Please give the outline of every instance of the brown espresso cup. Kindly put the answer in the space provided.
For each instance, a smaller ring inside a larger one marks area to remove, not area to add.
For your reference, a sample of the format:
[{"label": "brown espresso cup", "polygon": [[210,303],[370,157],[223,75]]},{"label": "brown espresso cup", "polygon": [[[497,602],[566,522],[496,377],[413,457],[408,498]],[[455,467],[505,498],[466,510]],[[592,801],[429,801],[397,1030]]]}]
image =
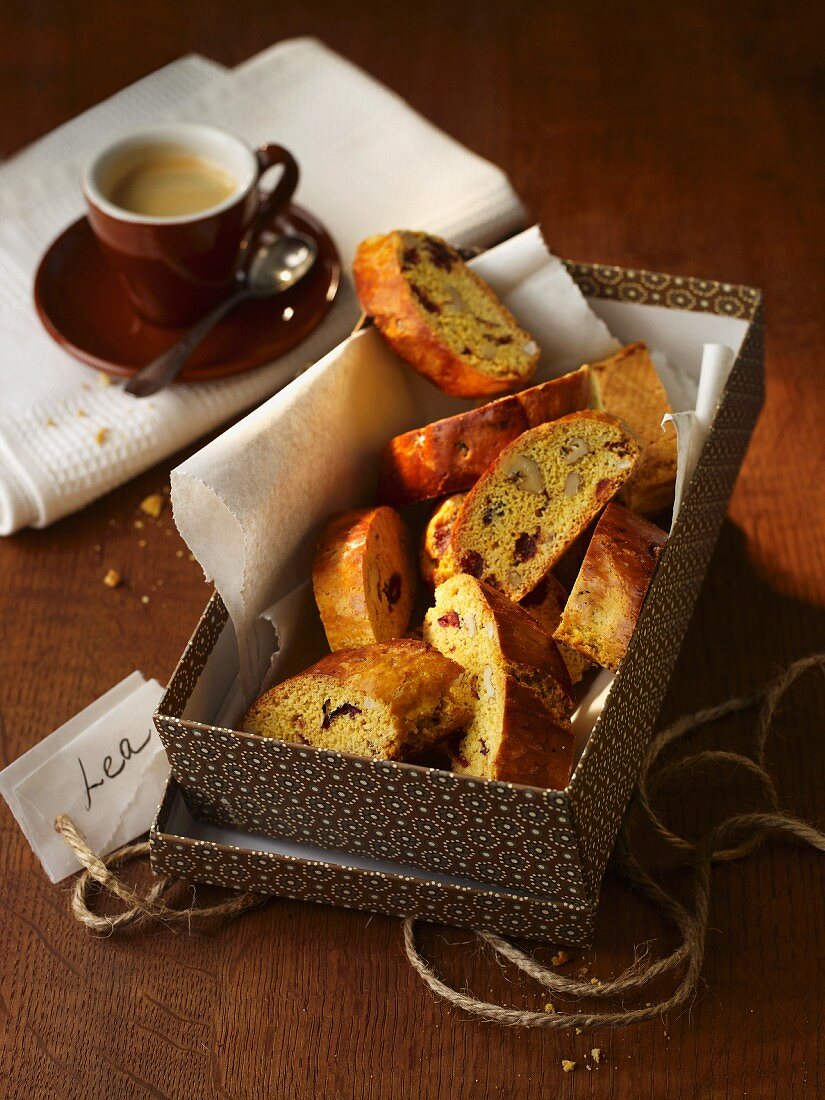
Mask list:
[{"label": "brown espresso cup", "polygon": [[[297,185],[300,170],[289,152],[277,144],[266,144],[253,151],[242,140],[216,127],[191,122],[160,126],[128,136],[103,150],[86,169],[82,181],[90,225],[111,267],[121,280],[135,310],[152,323],[175,328],[191,324],[231,292],[242,256],[257,236],[289,202]],[[282,173],[273,190],[265,191],[258,186],[263,172],[280,165]]]}]

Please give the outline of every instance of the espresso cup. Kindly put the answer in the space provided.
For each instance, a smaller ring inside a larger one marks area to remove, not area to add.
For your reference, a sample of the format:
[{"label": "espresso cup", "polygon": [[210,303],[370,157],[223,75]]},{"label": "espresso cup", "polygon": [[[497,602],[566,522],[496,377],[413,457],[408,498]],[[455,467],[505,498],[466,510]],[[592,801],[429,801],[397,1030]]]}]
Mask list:
[{"label": "espresso cup", "polygon": [[[277,144],[266,144],[255,150],[227,131],[205,124],[179,123],[155,127],[124,138],[100,152],[84,172],[82,182],[91,227],[109,263],[122,282],[135,310],[154,324],[175,327],[191,324],[230,293],[243,250],[288,203],[298,183],[299,169],[290,153]],[[259,189],[261,174],[278,165],[283,171],[272,191]]]}]

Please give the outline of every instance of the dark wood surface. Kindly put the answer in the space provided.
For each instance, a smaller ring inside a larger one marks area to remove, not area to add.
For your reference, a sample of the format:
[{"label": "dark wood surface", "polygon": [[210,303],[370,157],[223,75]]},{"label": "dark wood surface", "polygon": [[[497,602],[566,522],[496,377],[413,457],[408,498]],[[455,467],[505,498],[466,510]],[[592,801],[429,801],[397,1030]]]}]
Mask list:
[{"label": "dark wood surface", "polygon": [[[234,64],[279,38],[310,32],[361,64],[456,137],[505,168],[560,255],[744,282],[764,287],[767,303],[767,402],[666,701],[666,715],[676,715],[756,687],[777,667],[825,643],[823,296],[822,6],[809,3],[666,4],[430,2],[403,5],[141,0],[138,4],[11,1],[0,8],[0,149],[12,151],[136,78],[190,50]],[[68,915],[68,885],[50,886],[4,805],[0,811],[0,1009],[3,1033],[0,1094],[11,1097],[499,1098],[574,1097],[815,1097],[825,1094],[822,1027],[825,1016],[825,860],[780,845],[717,873],[702,991],[692,1008],[635,1029],[579,1036],[502,1030],[448,1010],[424,989],[405,962],[398,920],[278,900],[222,929],[91,939]],[[185,555],[168,513],[139,533],[132,526],[141,497],[165,486],[179,455],[48,531],[26,531],[0,544],[0,765],[5,765],[136,667],[166,680],[208,595],[197,566]],[[770,755],[787,808],[821,825],[825,816],[825,694],[820,677],[804,683],[785,707]],[[432,928],[422,937],[441,974],[481,996],[540,1008],[543,992],[483,955],[463,932]],[[594,975],[613,974],[632,957],[633,945],[663,934],[659,923],[614,879],[608,876],[595,946],[583,958]],[[730,772],[717,781],[706,775],[674,799],[695,829],[707,824],[709,807],[760,804],[743,775]],[[100,583],[107,567],[121,569],[127,583],[113,592]],[[587,1072],[584,1055],[595,1045],[603,1050],[601,1067]],[[578,1060],[576,1072],[562,1074],[561,1058]]]}]

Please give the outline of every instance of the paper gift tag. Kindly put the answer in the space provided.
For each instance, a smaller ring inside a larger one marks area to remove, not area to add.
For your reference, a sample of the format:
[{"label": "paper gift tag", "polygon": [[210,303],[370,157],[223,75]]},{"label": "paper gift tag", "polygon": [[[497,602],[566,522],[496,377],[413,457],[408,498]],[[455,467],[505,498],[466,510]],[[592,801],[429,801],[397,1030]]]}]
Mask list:
[{"label": "paper gift tag", "polygon": [[53,825],[59,813],[70,816],[98,854],[104,855],[149,830],[169,773],[165,752],[152,720],[163,690],[160,684],[135,671],[0,773],[0,790],[51,880],[56,883],[82,866]]}]

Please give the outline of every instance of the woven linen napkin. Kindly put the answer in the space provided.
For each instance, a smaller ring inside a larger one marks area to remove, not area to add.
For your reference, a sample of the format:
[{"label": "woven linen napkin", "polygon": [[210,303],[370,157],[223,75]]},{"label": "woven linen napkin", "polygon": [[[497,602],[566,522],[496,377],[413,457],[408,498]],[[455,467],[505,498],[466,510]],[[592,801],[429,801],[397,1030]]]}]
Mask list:
[{"label": "woven linen napkin", "polygon": [[[54,237],[84,211],[78,180],[83,163],[98,149],[125,132],[166,119],[206,121],[226,127],[254,143],[274,139],[294,151],[303,173],[295,199],[323,219],[335,239],[347,270],[357,242],[366,235],[399,226],[430,229],[460,243],[489,244],[519,226],[525,215],[504,174],[427,123],[398,97],[314,39],[283,41],[231,71],[198,57],[185,58],[138,82],[34,144],[0,169],[0,535],[31,525],[40,528],[74,511],[243,410],[271,395],[347,336],[359,312],[348,278],[326,320],[298,347],[275,362],[243,375],[212,383],[175,386],[149,399],[136,400],[116,386],[99,386],[96,372],[74,361],[43,331],[32,305],[32,283],[41,255]],[[109,429],[102,443],[100,428]]]}]

